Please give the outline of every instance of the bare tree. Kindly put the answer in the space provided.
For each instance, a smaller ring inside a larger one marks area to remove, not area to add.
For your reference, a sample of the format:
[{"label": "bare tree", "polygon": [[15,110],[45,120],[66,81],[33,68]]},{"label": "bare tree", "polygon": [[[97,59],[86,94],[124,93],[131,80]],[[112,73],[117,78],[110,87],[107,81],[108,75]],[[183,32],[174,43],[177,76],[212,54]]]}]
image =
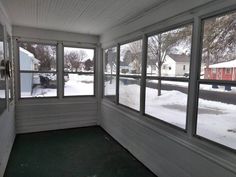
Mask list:
[{"label": "bare tree", "polygon": [[54,46],[45,45],[37,44],[25,43],[21,43],[21,47],[22,47],[33,54],[34,54],[35,58],[39,60],[40,61],[40,65],[39,70],[48,70],[55,69],[56,67],[56,47]]},{"label": "bare tree", "polygon": [[71,51],[65,54],[64,58],[65,60],[65,67],[66,67],[70,70],[76,69],[75,70],[77,73],[78,71],[78,69],[82,67],[82,64],[87,57],[88,57],[86,52],[82,50],[78,51],[80,52],[72,51]]},{"label": "bare tree", "polygon": [[111,48],[107,50],[107,55],[106,53],[107,57],[106,55],[107,59],[106,60],[107,63],[110,67],[110,84],[112,83],[113,77],[113,71],[115,67],[116,69],[116,59],[117,53],[115,48]]},{"label": "bare tree", "polygon": [[[155,65],[158,70],[158,76],[161,77],[162,75],[161,69],[163,64],[166,60],[166,56],[171,53],[178,44],[183,43],[187,43],[191,42],[191,35],[192,29],[191,25],[189,25],[184,27],[173,30],[163,33],[162,33],[149,37],[148,42],[148,54],[149,60],[153,60],[154,61],[149,63],[155,63]],[[158,96],[162,95],[161,94],[161,79],[159,79],[157,88],[158,90]]]},{"label": "bare tree", "polygon": [[212,64],[229,60],[232,60],[236,55],[235,56],[236,44],[236,13],[232,13],[226,15],[215,18],[208,19],[204,21],[204,32],[203,41],[202,58],[202,62],[205,63],[206,69],[208,69],[210,64]]},{"label": "bare tree", "polygon": [[141,71],[141,64],[142,48],[142,42],[143,41],[139,40],[128,44],[126,48],[126,51],[124,57],[124,61],[126,65],[128,65],[132,64],[133,72],[138,73],[142,72]]},{"label": "bare tree", "polygon": [[70,70],[72,71],[75,67],[76,71],[77,71],[80,65],[78,59],[78,53],[73,51],[71,52],[69,52],[64,55],[65,64],[64,62],[65,68],[68,68],[66,69]]}]

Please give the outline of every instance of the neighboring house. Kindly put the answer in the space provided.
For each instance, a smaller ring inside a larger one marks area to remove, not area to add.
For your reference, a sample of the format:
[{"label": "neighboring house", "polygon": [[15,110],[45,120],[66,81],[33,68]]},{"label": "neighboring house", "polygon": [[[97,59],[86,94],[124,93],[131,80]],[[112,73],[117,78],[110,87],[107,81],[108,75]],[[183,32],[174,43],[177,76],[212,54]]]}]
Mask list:
[{"label": "neighboring house", "polygon": [[223,80],[236,80],[236,58],[235,60],[227,61],[228,62],[223,62],[215,64],[209,65],[209,67],[204,69],[204,78],[206,79]]},{"label": "neighboring house", "polygon": [[125,74],[126,73],[130,73],[131,72],[131,68],[128,64],[128,67],[127,64],[125,62],[121,61],[120,62],[120,73]]},{"label": "neighboring house", "polygon": [[[161,70],[162,77],[163,76],[167,77],[180,76],[185,76],[189,75],[190,60],[190,56],[189,56],[185,54],[170,54],[166,56],[165,61],[162,65]],[[154,62],[149,62],[152,64],[148,64],[147,71],[148,74],[157,74],[158,72],[157,64]],[[150,60],[152,60],[151,58]]]},{"label": "neighboring house", "polygon": [[[20,70],[31,71],[38,71],[39,65],[40,65],[40,61],[34,57],[34,55],[28,51],[20,47],[19,49],[20,55]],[[31,95],[32,89],[34,82],[38,82],[33,78],[33,73],[21,73],[21,93],[25,95]]]}]

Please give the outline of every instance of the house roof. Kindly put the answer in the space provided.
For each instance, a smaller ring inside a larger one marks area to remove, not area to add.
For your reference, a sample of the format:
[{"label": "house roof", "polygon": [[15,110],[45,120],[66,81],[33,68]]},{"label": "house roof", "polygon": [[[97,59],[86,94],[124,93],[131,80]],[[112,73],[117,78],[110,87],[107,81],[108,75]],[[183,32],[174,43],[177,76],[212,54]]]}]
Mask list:
[{"label": "house roof", "polygon": [[228,61],[215,64],[210,65],[209,68],[235,68],[236,66],[236,59],[234,60]]},{"label": "house roof", "polygon": [[169,54],[169,58],[170,57],[176,62],[190,62],[190,57],[188,55],[184,54]]},{"label": "house roof", "polygon": [[27,55],[31,58],[34,63],[38,64],[41,62],[37,59],[36,59],[32,53],[21,47],[19,47],[21,52],[25,53]]}]

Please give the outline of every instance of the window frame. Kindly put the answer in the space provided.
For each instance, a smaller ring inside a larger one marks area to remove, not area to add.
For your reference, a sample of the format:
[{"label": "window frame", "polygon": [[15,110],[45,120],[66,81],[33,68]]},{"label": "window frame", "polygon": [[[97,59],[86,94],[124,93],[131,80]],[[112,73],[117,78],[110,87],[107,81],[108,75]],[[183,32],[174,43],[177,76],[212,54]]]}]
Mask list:
[{"label": "window frame", "polygon": [[197,82],[197,92],[195,93],[196,97],[195,113],[194,116],[195,121],[194,122],[195,126],[193,130],[192,136],[198,140],[199,140],[206,143],[220,148],[227,151],[235,153],[236,151],[236,149],[234,149],[230,147],[215,141],[202,136],[197,134],[198,118],[199,99],[200,89],[200,85],[203,84],[208,85],[217,84],[223,86],[231,85],[232,86],[236,86],[236,81],[224,80],[205,79],[201,79],[201,73],[202,53],[203,46],[204,28],[204,20],[220,17],[228,14],[235,13],[236,13],[236,11],[235,7],[231,8],[226,8],[222,10],[215,11],[211,13],[200,16],[199,18],[201,25],[201,32],[199,38],[200,36],[200,43],[198,52],[199,54],[198,66],[197,71],[198,69],[197,79],[196,84]]},{"label": "window frame", "polygon": [[[188,78],[184,77],[179,77],[179,78],[175,76],[174,77],[158,76],[147,76],[145,72],[144,80],[145,78],[145,97],[146,95],[146,81],[148,80],[167,81],[180,82],[184,83],[188,83],[187,92],[186,114],[185,119],[185,128],[182,128],[176,125],[172,124],[157,117],[155,117],[146,113],[145,110],[146,104],[146,100],[145,98],[144,106],[143,111],[144,109],[143,115],[149,118],[154,119],[173,128],[184,132],[187,133],[188,127],[188,115],[189,110],[188,108],[189,104],[189,100],[190,86],[189,88],[190,82],[190,74]],[[190,52],[189,69],[189,73],[191,72],[190,70],[191,68],[193,57],[192,58],[193,38],[194,28],[194,24],[193,20],[189,20],[191,21],[186,21],[182,23],[174,25],[168,27],[155,32],[149,33],[147,36],[147,46],[146,46],[148,49],[148,39],[149,37],[157,35],[163,33],[173,30],[190,25],[192,29],[191,32],[192,33],[191,38],[191,48]],[[145,65],[147,65],[147,58],[145,58]],[[169,67],[166,68],[169,70]]]},{"label": "window frame", "polygon": [[[17,80],[18,80],[17,85],[18,83],[18,100],[33,100],[38,99],[36,100],[52,99],[59,98],[59,66],[58,53],[59,55],[58,48],[58,43],[54,42],[50,42],[46,41],[47,42],[36,40],[22,40],[16,39],[17,55],[18,60],[17,61],[17,71],[16,71],[18,75]],[[18,48],[22,47],[19,45],[22,43],[37,44],[42,45],[55,46],[56,48],[56,71],[36,71],[24,70],[20,70],[20,49]],[[56,91],[57,95],[56,96],[40,97],[21,97],[21,73],[33,73],[31,74],[39,73],[43,73],[56,74],[57,78],[56,84],[57,83]]]},{"label": "window frame", "polygon": [[[142,71],[141,69],[140,75],[130,75],[128,74],[124,75],[120,74],[120,60],[121,46],[124,45],[128,44],[133,42],[140,41],[142,42],[142,47],[141,54],[143,55],[143,38],[141,37],[138,37],[123,41],[122,43],[118,43],[117,54],[117,77],[116,88],[119,88],[116,90],[117,98],[117,105],[119,105],[123,107],[138,113],[140,113],[141,109],[140,110],[141,103],[141,99],[140,99],[142,83],[141,82],[142,75]],[[139,109],[137,110],[121,103],[120,102],[120,77],[130,78],[135,79],[139,79],[140,81],[140,94],[138,95],[140,100],[139,103]],[[143,56],[141,56],[141,64],[143,59]]]},{"label": "window frame", "polygon": [[[96,47],[90,47],[79,45],[63,44],[62,47],[62,77],[63,75],[62,82],[62,98],[65,99],[70,98],[87,97],[96,97],[96,68],[97,70],[96,61],[97,63],[96,54]],[[94,50],[94,68],[93,72],[67,72],[63,69],[65,69],[64,66],[65,59],[64,55],[64,51],[66,47],[69,48],[86,49],[90,49]],[[65,94],[65,90],[64,88],[65,84],[64,75],[65,73],[69,74],[71,73],[71,74],[88,75],[93,75],[93,95],[70,95],[66,96]]]},{"label": "window frame", "polygon": [[[104,49],[103,48],[103,53],[102,68],[103,77],[101,78],[103,78],[102,83],[103,81],[102,97],[103,98],[111,102],[116,103],[117,101],[117,85],[118,69],[118,47],[117,45],[113,45],[113,46],[108,47]],[[111,49],[112,49],[115,48],[116,50],[116,73],[111,75],[114,77],[115,75],[116,79],[115,78],[116,82],[116,87],[115,91],[114,100],[110,97],[112,97],[112,95],[105,95],[105,79],[106,75],[107,75],[109,74],[105,74],[105,51]]]},{"label": "window frame", "polygon": [[[8,51],[9,53],[9,58],[7,58],[7,62],[8,60],[11,64],[11,68],[12,72],[11,71],[11,75],[10,79],[8,76],[8,91],[9,89],[9,81],[11,85],[10,89],[10,93],[8,93],[8,95],[9,99],[8,97],[8,104],[12,104],[15,98],[14,91],[14,65],[13,54],[12,47],[13,45],[12,36],[11,36],[7,33],[6,37],[7,37],[6,41],[8,45],[7,47],[9,48],[6,50],[10,50]],[[10,98],[9,96],[11,95],[11,96]]]}]

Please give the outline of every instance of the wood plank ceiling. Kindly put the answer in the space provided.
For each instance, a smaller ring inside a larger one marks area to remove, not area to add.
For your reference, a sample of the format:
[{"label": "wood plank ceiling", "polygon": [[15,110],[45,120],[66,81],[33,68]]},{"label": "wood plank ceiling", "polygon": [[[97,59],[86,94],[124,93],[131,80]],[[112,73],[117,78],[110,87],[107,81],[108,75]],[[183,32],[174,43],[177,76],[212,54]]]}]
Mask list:
[{"label": "wood plank ceiling", "polygon": [[10,18],[13,25],[25,26],[32,27],[48,29],[91,34],[99,35],[106,30],[111,28],[116,25],[122,24],[140,14],[168,0],[2,0],[3,5]]}]

